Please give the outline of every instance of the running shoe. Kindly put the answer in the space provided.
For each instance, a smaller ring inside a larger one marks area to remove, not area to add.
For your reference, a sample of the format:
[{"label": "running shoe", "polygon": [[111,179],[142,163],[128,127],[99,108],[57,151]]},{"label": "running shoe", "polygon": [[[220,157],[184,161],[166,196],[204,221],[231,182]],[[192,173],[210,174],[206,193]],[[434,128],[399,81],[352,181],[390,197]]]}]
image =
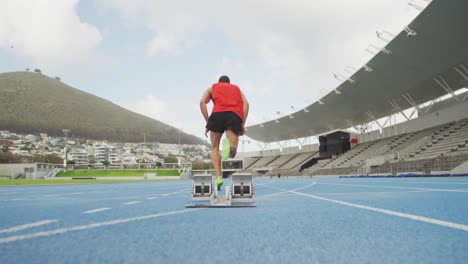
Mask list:
[{"label": "running shoe", "polygon": [[216,184],[218,192],[220,189],[221,191],[221,186],[223,185],[224,181],[222,177],[220,176],[218,176],[215,181],[215,186]]}]

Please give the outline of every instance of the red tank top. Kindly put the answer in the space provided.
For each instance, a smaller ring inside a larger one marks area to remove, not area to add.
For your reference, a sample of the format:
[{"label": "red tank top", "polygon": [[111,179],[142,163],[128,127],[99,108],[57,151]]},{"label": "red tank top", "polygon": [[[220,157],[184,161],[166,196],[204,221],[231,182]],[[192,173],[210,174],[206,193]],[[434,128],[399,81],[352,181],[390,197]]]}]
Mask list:
[{"label": "red tank top", "polygon": [[225,112],[229,111],[233,112],[239,116],[242,121],[244,119],[243,106],[243,99],[239,87],[235,85],[227,83],[217,83],[212,85],[212,100],[214,105],[213,108],[212,113],[219,112]]}]

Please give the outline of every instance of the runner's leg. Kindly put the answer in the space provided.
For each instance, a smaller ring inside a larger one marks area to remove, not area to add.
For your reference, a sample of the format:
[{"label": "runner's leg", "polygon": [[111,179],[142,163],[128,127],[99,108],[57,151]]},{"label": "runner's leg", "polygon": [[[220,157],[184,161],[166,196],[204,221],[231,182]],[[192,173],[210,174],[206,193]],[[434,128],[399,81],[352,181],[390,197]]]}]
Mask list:
[{"label": "runner's leg", "polygon": [[229,141],[230,145],[230,158],[234,158],[235,157],[237,152],[238,142],[239,136],[236,134],[230,129],[229,128],[226,132],[226,136]]},{"label": "runner's leg", "polygon": [[213,166],[215,171],[215,175],[216,177],[221,176],[221,158],[219,154],[219,148],[220,140],[222,136],[222,133],[218,133],[216,132],[210,131],[210,137],[212,146],[211,147],[211,158]]}]

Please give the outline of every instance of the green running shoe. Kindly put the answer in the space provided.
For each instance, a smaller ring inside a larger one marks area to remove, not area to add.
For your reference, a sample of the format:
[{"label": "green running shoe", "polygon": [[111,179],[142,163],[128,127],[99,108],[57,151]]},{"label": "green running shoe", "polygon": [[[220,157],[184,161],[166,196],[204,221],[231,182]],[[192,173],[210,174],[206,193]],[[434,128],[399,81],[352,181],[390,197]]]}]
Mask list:
[{"label": "green running shoe", "polygon": [[217,187],[218,192],[220,189],[221,191],[221,186],[223,185],[224,181],[222,177],[220,176],[218,176],[215,181],[215,183]]},{"label": "green running shoe", "polygon": [[225,137],[222,141],[222,149],[221,154],[222,160],[225,160],[229,158],[230,154],[230,143],[228,139],[226,138]]}]

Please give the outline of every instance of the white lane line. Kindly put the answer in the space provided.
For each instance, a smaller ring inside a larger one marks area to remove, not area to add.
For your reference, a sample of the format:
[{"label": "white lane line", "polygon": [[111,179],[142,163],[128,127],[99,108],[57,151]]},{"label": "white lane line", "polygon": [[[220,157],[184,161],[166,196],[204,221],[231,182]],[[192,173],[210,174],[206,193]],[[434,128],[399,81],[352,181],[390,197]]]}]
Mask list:
[{"label": "white lane line", "polygon": [[111,208],[100,208],[96,209],[83,212],[83,214],[89,214],[105,211],[113,209]]},{"label": "white lane line", "polygon": [[313,193],[316,195],[351,195],[355,194],[359,195],[366,194],[396,194],[415,193],[430,192],[432,191],[424,190],[412,190],[408,191],[397,191],[373,192],[335,192],[337,193],[329,192],[321,192]]},{"label": "white lane line", "polygon": [[141,201],[130,201],[132,202],[123,203],[123,205],[129,205],[141,203]]},{"label": "white lane line", "polygon": [[34,233],[2,238],[0,238],[0,244],[7,243],[39,237],[44,237],[76,231],[108,226],[130,222],[149,219],[167,216],[186,213],[196,211],[201,209],[184,209],[186,210],[174,211],[168,212],[148,215],[144,216],[128,218],[96,223],[91,224],[72,227],[68,228],[64,228]]},{"label": "white lane line", "polygon": [[0,192],[0,195],[5,195],[16,194],[19,192]]},{"label": "white lane line", "polygon": [[434,224],[442,226],[461,230],[468,231],[468,226],[466,225],[445,221],[426,217],[415,215],[403,213],[395,211],[367,206],[336,200],[322,197],[303,193],[294,191],[291,191],[291,193],[320,200],[326,201],[348,206],[377,212],[400,217],[427,223]]},{"label": "white lane line", "polygon": [[405,189],[420,190],[436,192],[468,192],[466,189],[439,189],[425,188],[411,187],[407,187],[387,186],[372,185],[352,184],[347,184],[329,183],[318,183],[321,185],[330,185],[349,186],[360,187],[379,188],[399,189]]},{"label": "white lane line", "polygon": [[191,189],[186,189],[178,191],[173,192],[171,193],[161,194],[161,196],[169,196],[175,194],[181,193],[192,189],[190,188]]},{"label": "white lane line", "polygon": [[41,221],[33,223],[21,225],[9,228],[0,230],[0,235],[1,233],[5,233],[16,232],[22,230],[39,226],[46,225],[52,223],[60,221],[58,220],[45,220]]},{"label": "white lane line", "polygon": [[[410,184],[443,184],[460,185],[468,185],[468,182],[449,182],[431,181],[390,181],[378,180],[378,183],[391,183]],[[360,181],[358,182],[365,183],[376,183],[376,181],[371,182],[369,181]],[[466,180],[465,178],[464,180]]]},{"label": "white lane line", "polygon": [[83,192],[76,192],[74,193],[65,193],[61,194],[45,195],[41,195],[44,197],[52,197],[65,196],[74,195],[83,194]]},{"label": "white lane line", "polygon": [[288,190],[277,188],[262,184],[255,184],[261,186],[275,189],[279,190],[283,190],[282,192],[270,194],[268,195],[264,195],[264,197],[273,196],[281,195],[284,194],[289,193],[291,192],[300,190],[305,189],[317,184],[317,182],[313,182],[310,184],[305,186],[290,190]]}]

